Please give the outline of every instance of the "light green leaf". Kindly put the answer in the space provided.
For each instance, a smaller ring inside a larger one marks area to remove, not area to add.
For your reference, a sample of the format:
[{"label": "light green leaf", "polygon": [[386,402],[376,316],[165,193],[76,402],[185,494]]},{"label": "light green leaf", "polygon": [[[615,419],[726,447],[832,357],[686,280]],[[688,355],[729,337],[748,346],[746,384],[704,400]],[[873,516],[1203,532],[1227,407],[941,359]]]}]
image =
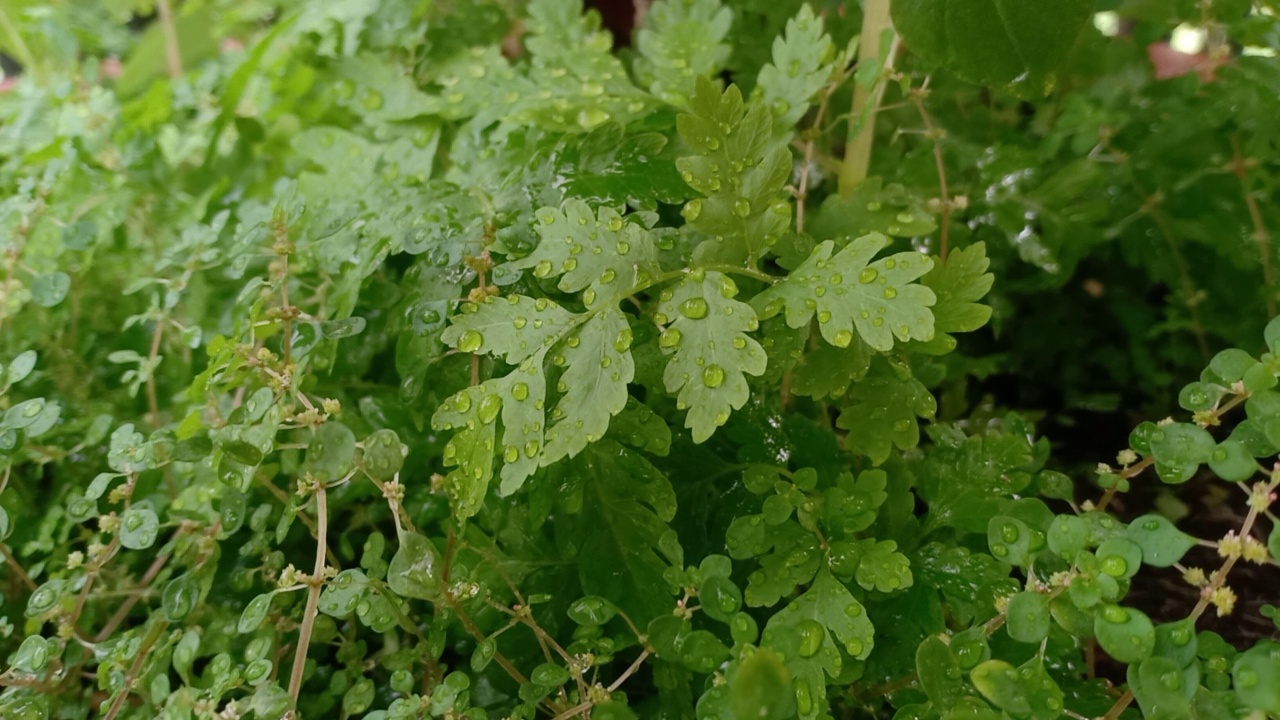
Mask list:
[{"label": "light green leaf", "polygon": [[916,253],[904,252],[872,262],[872,258],[888,244],[888,239],[876,233],[857,239],[833,256],[834,243],[828,240],[815,248],[810,258],[783,280],[756,297],[753,303],[763,308],[762,317],[772,317],[785,309],[787,325],[797,328],[808,324],[816,315],[822,337],[834,346],[847,347],[852,343],[854,327],[870,347],[883,352],[892,349],[895,340],[931,340],[934,335],[934,319],[930,310],[937,298],[931,289],[911,282],[930,271],[933,261]]},{"label": "light green leaf", "polygon": [[1128,664],[1135,664],[1151,655],[1155,644],[1155,632],[1153,624],[1147,615],[1138,610],[1117,605],[1106,605],[1095,617],[1095,632],[1100,646],[1110,655],[1118,661]]},{"label": "light green leaf", "polygon": [[783,193],[792,168],[790,150],[771,141],[773,124],[769,109],[757,101],[745,106],[740,90],[732,84],[722,95],[711,80],[699,77],[695,95],[690,104],[690,112],[677,117],[678,133],[696,154],[679,158],[676,163],[685,182],[704,197],[689,201],[682,212],[688,226],[709,238],[695,249],[695,260],[749,266],[762,257],[790,226],[791,206]]},{"label": "light green leaf", "polygon": [[1062,0],[1048,4],[1022,2],[1018,0],[898,0],[892,4],[893,23],[911,50],[929,62],[945,66],[957,75],[971,82],[990,85],[1013,85],[1035,94],[1043,94],[1053,87],[1053,73],[1065,60],[1069,51],[1091,16],[1095,4],[1089,0]]},{"label": "light green leaf", "polygon": [[1054,720],[1062,714],[1064,694],[1045,670],[1043,660],[1037,656],[1018,669],[1003,660],[989,660],[980,664],[971,671],[970,679],[988,701],[1007,712],[1009,716],[1034,720]]},{"label": "light green leaf", "polygon": [[534,252],[524,258],[508,263],[508,268],[533,270],[534,277],[562,276],[557,287],[566,292],[583,292],[583,304],[590,309],[598,303],[613,302],[627,295],[635,286],[659,273],[657,252],[652,235],[647,228],[630,219],[624,220],[614,208],[603,207],[596,213],[582,200],[568,199],[560,209],[548,207],[538,209],[536,229],[541,240]]},{"label": "light green leaf", "polygon": [[664,372],[664,383],[668,392],[677,394],[678,408],[689,410],[684,427],[691,429],[694,442],[702,442],[727,421],[731,411],[742,407],[750,395],[745,375],[759,376],[765,371],[767,360],[763,348],[746,334],[759,328],[756,315],[751,306],[733,299],[738,291],[733,281],[722,273],[698,271],[690,273],[673,287],[663,290],[655,322],[661,325],[670,323],[658,342],[664,353],[672,357]]},{"label": "light green leaf", "polygon": [[1151,434],[1150,443],[1151,453],[1155,461],[1157,473],[1162,481],[1173,484],[1185,482],[1191,478],[1202,464],[1211,460],[1216,444],[1212,436],[1204,428],[1188,423],[1174,423],[1157,427]]},{"label": "light green leaf", "polygon": [[644,24],[636,33],[635,41],[639,56],[634,64],[638,81],[649,88],[652,93],[671,105],[686,107],[694,91],[696,78],[715,76],[721,71],[730,54],[730,45],[724,42],[733,20],[732,12],[718,0],[660,0],[649,7],[644,16]]},{"label": "light green leaf", "polygon": [[432,418],[432,429],[457,431],[444,447],[443,460],[446,466],[457,466],[446,478],[447,487],[460,520],[476,514],[483,503],[493,472],[495,423],[503,402],[493,380],[483,384],[466,388],[443,402]]},{"label": "light green leaf", "polygon": [[135,505],[121,515],[120,520],[119,536],[121,545],[126,548],[136,550],[146,549],[153,545],[156,541],[159,528],[159,520],[155,513],[150,507]]},{"label": "light green leaf", "polygon": [[506,298],[488,298],[482,303],[463,303],[461,312],[452,318],[452,324],[442,334],[442,341],[463,352],[494,355],[513,365],[519,364],[558,341],[581,321],[581,316],[573,314],[547,299],[535,299],[520,295],[513,295]]},{"label": "light green leaf", "polygon": [[797,707],[800,717],[807,720],[818,717],[825,711],[827,678],[836,678],[841,672],[843,665],[841,650],[856,659],[864,659],[870,654],[874,641],[874,630],[864,608],[828,570],[822,569],[808,590],[770,618],[763,635],[762,646],[772,649],[786,658],[786,664],[795,679]]},{"label": "light green leaf", "polygon": [[772,62],[761,68],[757,81],[766,106],[773,112],[775,132],[789,132],[806,113],[814,99],[831,78],[834,65],[846,63],[843,53],[837,60],[833,42],[825,32],[822,18],[815,15],[811,7],[805,3],[787,23],[784,33],[772,42]]},{"label": "light green leaf", "polygon": [[838,427],[849,430],[846,440],[848,450],[870,458],[877,466],[889,457],[894,446],[903,451],[915,447],[919,441],[918,417],[932,419],[936,411],[936,401],[926,387],[912,376],[909,370],[892,365],[887,360],[878,360],[872,363],[872,370],[865,378],[854,384],[850,397],[851,405],[843,409],[837,422]]},{"label": "light green leaf", "polygon": [[544,465],[564,457],[575,455],[590,443],[603,437],[612,416],[622,411],[628,399],[627,385],[634,377],[635,369],[630,350],[632,334],[625,315],[614,306],[594,316],[566,340],[555,362],[562,356],[567,367],[561,377],[557,389],[564,394],[550,417],[555,423],[548,428]]},{"label": "light green leaf", "polygon": [[440,598],[439,553],[429,539],[419,534],[407,532],[400,535],[399,547],[390,562],[388,570],[388,583],[391,591],[404,597],[435,601]]}]

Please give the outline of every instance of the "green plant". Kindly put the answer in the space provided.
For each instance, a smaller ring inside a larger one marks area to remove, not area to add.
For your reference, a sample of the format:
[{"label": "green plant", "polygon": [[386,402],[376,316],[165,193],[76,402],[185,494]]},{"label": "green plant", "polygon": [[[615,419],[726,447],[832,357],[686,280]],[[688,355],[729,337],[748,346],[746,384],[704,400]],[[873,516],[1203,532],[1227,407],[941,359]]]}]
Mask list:
[{"label": "green plant", "polygon": [[[1271,508],[1280,473],[1280,335],[1266,193],[1280,164],[1274,127],[1279,30],[1272,2],[1054,4],[868,0],[859,8],[788,1],[657,0],[623,51],[578,0],[284,3],[256,0],[0,6],[0,42],[26,69],[0,103],[0,224],[4,231],[0,303],[0,717],[9,718],[693,718],[1226,718],[1280,715],[1280,643],[1266,638],[1238,648],[1197,622],[1240,611],[1228,575],[1242,563],[1275,568],[1280,536]],[[1198,539],[1161,513],[1115,512],[1130,486],[1192,482],[1236,484],[1243,520],[1228,535]],[[1184,421],[1141,422],[1124,449],[1090,446],[1096,469],[1055,459],[1036,422],[1060,422],[1081,407],[1169,414],[1175,394]],[[1214,80],[1154,78],[1143,45],[1187,20],[1208,28]],[[1199,598],[1173,615],[1153,617],[1131,601],[1136,581],[1169,567]],[[1055,408],[1026,407],[997,381],[1021,373],[1063,390]],[[141,32],[96,32],[154,8],[158,21]]]}]

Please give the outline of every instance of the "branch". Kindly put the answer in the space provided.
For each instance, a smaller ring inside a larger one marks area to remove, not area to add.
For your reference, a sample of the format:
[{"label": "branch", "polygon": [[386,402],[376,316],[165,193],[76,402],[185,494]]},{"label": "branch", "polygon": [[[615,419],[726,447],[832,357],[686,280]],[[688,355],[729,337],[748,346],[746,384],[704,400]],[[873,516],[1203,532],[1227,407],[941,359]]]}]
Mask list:
[{"label": "branch", "polygon": [[313,574],[310,579],[308,596],[290,677],[289,687],[290,705],[296,710],[306,659],[316,615],[326,567],[327,535],[327,499],[325,486],[321,484],[316,489],[317,545]]},{"label": "branch", "polygon": [[1262,264],[1264,287],[1269,318],[1277,316],[1276,292],[1274,281],[1269,233],[1265,225],[1255,198],[1249,189],[1247,175],[1247,164],[1241,152],[1238,136],[1234,134],[1231,139],[1233,152],[1232,170],[1239,180],[1247,208],[1254,228],[1253,237],[1259,248]]},{"label": "branch", "polygon": [[172,9],[169,0],[157,0],[157,12],[165,39],[166,61],[170,78],[175,79],[181,76],[183,72],[178,37],[174,21]]}]

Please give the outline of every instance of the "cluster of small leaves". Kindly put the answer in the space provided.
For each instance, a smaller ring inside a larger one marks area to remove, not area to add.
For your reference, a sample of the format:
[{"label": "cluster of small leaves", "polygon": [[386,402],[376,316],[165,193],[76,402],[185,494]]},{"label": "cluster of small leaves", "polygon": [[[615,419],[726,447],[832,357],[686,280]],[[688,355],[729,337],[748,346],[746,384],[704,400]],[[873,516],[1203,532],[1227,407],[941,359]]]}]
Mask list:
[{"label": "cluster of small leaves", "polygon": [[[1167,207],[1160,171],[1182,162],[1120,111],[1130,102],[1165,131],[1198,90],[1133,92],[1132,60],[1086,27],[1091,7],[1076,0],[1036,13],[1011,2],[896,0],[892,14],[906,41],[855,65],[857,11],[798,0],[659,0],[648,4],[627,52],[580,1],[91,3],[0,8],[0,47],[24,66],[0,104],[0,642],[0,718],[296,719],[301,718],[820,718],[898,713],[902,718],[1116,716],[1129,705],[1162,720],[1280,714],[1280,644],[1236,648],[1196,622],[1241,612],[1229,573],[1240,564],[1275,565],[1280,539],[1271,509],[1280,474],[1280,322],[1254,312],[1276,289],[1251,284],[1272,210],[1255,202],[1278,148],[1263,128],[1274,58],[1239,59],[1207,93],[1222,111],[1195,127],[1211,140],[1256,129],[1205,172],[1242,185],[1248,240],[1223,249]],[[1024,296],[1066,313],[1076,309],[1054,294],[1071,271],[1116,259],[1101,244],[1114,239],[1125,262],[1138,255],[1150,272],[1121,286],[1119,306],[1153,280],[1178,289],[1158,332],[1209,343],[1263,333],[1266,351],[1222,350],[1177,398],[1188,420],[1140,424],[1117,459],[1091,476],[1102,495],[1082,504],[1028,417],[968,395],[992,370],[1019,361],[1040,333],[1016,333]],[[1158,512],[1125,523],[1106,511],[1136,481],[1180,484],[1208,474],[1244,489],[1245,520],[1222,538],[1196,538]],[[856,95],[885,98],[873,175],[838,193],[839,154],[862,114],[844,112]],[[1142,574],[1174,567],[1194,598],[1181,617],[1151,618],[1129,598]],[[1212,7],[1201,19],[1252,47],[1275,41],[1273,15]],[[1177,241],[1183,234],[1229,262],[1213,287],[1237,303],[1198,295]],[[1096,647],[1127,670],[1106,687],[1082,661]],[[1177,14],[1125,7],[1145,32]],[[1172,255],[1148,258],[1154,236],[1170,237]]]}]

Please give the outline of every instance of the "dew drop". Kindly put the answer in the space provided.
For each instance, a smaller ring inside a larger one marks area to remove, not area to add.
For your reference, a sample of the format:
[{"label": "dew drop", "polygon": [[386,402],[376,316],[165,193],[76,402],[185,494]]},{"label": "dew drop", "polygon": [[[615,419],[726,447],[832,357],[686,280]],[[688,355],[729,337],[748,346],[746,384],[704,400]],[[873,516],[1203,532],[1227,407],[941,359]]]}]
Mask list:
[{"label": "dew drop", "polygon": [[722,367],[716,364],[711,364],[704,367],[702,377],[704,386],[712,389],[720,387],[723,383],[725,379],[725,372]]}]

